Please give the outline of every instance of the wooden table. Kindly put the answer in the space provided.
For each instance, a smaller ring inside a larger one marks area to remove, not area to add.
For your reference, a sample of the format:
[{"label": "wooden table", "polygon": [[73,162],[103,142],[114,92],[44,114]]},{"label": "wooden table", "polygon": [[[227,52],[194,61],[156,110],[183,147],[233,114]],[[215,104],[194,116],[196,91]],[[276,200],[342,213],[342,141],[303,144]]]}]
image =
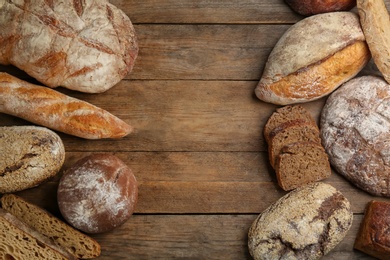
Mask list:
[{"label": "wooden table", "polygon": [[[254,96],[254,91],[269,53],[282,34],[293,24],[303,18],[296,14],[281,0],[242,0],[238,1],[216,0],[163,0],[112,0],[111,2],[126,12],[134,24],[138,36],[140,51],[133,72],[115,87],[102,94],[85,94],[59,89],[63,93],[82,99],[109,111],[135,127],[134,133],[120,140],[85,140],[60,133],[66,148],[66,158],[63,170],[82,157],[92,153],[111,153],[116,155],[131,167],[139,181],[139,201],[134,215],[122,226],[111,232],[92,236],[102,245],[102,256],[98,259],[146,259],[157,258],[166,259],[179,258],[202,259],[251,259],[247,247],[247,232],[253,220],[268,206],[286,193],[278,187],[274,173],[268,162],[267,149],[262,133],[265,122],[277,106],[262,102]],[[325,259],[371,259],[352,248],[361,221],[366,203],[375,198],[356,188],[335,172],[326,182],[337,188],[351,201],[354,214],[353,225],[346,237]],[[59,212],[56,202],[56,190],[62,170],[55,178],[35,188],[17,193],[22,197],[43,207],[59,217]],[[318,120],[325,98],[302,105]],[[0,125],[25,125],[29,122],[0,113]],[[8,71],[26,79],[26,75],[12,67],[2,67],[2,71]],[[377,72],[369,66],[364,72]]]}]

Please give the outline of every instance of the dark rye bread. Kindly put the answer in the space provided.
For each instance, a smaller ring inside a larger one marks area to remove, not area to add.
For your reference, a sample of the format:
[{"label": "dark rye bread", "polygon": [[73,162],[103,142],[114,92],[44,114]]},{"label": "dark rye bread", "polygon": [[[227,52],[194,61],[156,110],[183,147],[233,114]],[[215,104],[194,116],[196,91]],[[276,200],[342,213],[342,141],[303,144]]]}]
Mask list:
[{"label": "dark rye bread", "polygon": [[269,136],[272,130],[273,130],[281,124],[289,121],[293,121],[297,119],[301,119],[306,121],[307,123],[311,123],[314,127],[318,129],[318,127],[314,119],[310,113],[303,107],[300,105],[289,105],[291,106],[286,106],[278,108],[270,117],[267,121],[266,126],[265,124],[264,129],[263,133],[266,140],[268,143],[270,138]]},{"label": "dark rye bread", "polygon": [[283,147],[292,143],[301,142],[305,142],[309,141],[319,143],[320,145],[320,139],[319,132],[318,128],[313,127],[312,123],[308,123],[304,120],[300,119],[295,120],[286,122],[281,124],[270,132],[270,140],[268,144],[269,159],[271,164],[271,166],[275,168],[275,162],[277,157],[280,153]]},{"label": "dark rye bread", "polygon": [[354,248],[366,253],[379,259],[385,260],[390,259],[390,202],[372,200],[374,201],[369,202],[366,208],[364,218],[361,224],[360,229],[357,236],[355,241]]},{"label": "dark rye bread", "polygon": [[320,144],[313,142],[297,142],[284,146],[276,161],[275,168],[278,184],[283,190],[288,191],[309,183],[322,180],[329,177],[331,174],[331,170],[327,155],[324,149]]},{"label": "dark rye bread", "polygon": [[6,194],[1,199],[1,204],[3,209],[7,211],[34,230],[47,237],[67,250],[78,259],[88,259],[98,257],[101,251],[100,245],[93,239],[73,228],[51,214],[35,205],[34,205],[15,195],[11,194]]},{"label": "dark rye bread", "polygon": [[257,217],[249,229],[248,238],[248,246],[250,254],[255,260],[260,259],[318,259],[327,254],[337,245],[342,241],[350,228],[352,223],[353,217],[349,202],[346,197],[332,186],[321,182],[316,182],[294,190],[290,192],[271,205]]},{"label": "dark rye bread", "polygon": [[11,214],[0,208],[0,259],[10,260],[15,259],[47,259],[54,260],[61,259],[59,260],[77,259],[62,248],[53,243],[51,240],[32,229],[19,220]]}]

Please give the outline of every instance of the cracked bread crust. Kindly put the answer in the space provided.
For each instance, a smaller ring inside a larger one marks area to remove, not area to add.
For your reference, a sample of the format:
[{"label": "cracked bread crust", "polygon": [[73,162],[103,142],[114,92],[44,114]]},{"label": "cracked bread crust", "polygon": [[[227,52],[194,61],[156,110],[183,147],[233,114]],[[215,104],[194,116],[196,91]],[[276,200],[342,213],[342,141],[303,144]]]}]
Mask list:
[{"label": "cracked bread crust", "polygon": [[344,238],[352,223],[353,215],[350,208],[350,203],[342,194],[329,184],[317,182],[302,187],[294,190],[284,196],[274,203],[259,215],[251,226],[248,235],[248,245],[250,253],[254,259],[318,259],[325,255],[337,245]]},{"label": "cracked bread crust", "polygon": [[0,127],[0,193],[10,193],[34,187],[57,174],[61,168],[65,159],[65,152],[63,143],[59,136],[54,132],[44,127],[30,126],[13,126],[9,127]]},{"label": "cracked bread crust", "polygon": [[363,76],[354,79],[346,83],[329,97],[323,109],[321,116],[321,135],[322,143],[329,157],[331,163],[337,171],[352,183],[361,189],[373,195],[378,196],[390,197],[390,148],[389,144],[390,136],[390,89],[389,85],[383,78],[371,76]]}]

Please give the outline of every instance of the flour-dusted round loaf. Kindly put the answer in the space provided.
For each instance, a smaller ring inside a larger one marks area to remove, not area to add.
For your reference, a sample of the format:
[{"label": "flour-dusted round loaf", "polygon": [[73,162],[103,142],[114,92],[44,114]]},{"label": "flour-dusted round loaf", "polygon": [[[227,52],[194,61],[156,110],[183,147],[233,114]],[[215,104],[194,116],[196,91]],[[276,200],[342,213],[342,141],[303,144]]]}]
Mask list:
[{"label": "flour-dusted round loaf", "polygon": [[87,233],[100,233],[112,230],[125,222],[133,214],[138,198],[138,191],[137,182],[135,177],[131,170],[124,162],[114,155],[106,154],[92,154],[81,159],[66,171],[60,180],[57,193],[59,209],[67,222],[76,228]]},{"label": "flour-dusted round loaf", "polygon": [[373,195],[380,196],[390,197],[390,86],[382,77],[367,76],[363,76],[350,80],[331,95],[326,102],[321,115],[321,138],[324,147],[329,156],[330,162],[337,171],[358,187]]},{"label": "flour-dusted round loaf", "polygon": [[345,236],[352,224],[353,214],[351,211],[349,201],[337,190],[332,186],[328,184],[317,182],[294,190],[284,196],[274,203],[259,215],[253,223],[250,228],[248,236],[248,243],[249,251],[254,259],[318,259],[330,252]]},{"label": "flour-dusted round loaf", "polygon": [[34,187],[54,176],[60,171],[65,159],[65,151],[63,143],[60,137],[54,132],[44,127],[32,126],[11,126],[7,127],[0,127],[0,193],[10,193]]}]

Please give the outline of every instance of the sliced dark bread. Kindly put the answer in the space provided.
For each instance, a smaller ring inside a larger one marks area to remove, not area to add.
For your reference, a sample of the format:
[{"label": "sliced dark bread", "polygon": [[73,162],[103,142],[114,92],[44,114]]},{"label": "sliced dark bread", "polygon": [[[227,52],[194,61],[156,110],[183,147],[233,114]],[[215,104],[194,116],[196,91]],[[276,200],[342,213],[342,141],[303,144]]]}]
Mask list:
[{"label": "sliced dark bread", "polygon": [[303,142],[301,141],[284,146],[281,150],[280,154],[277,156],[275,164],[275,169],[279,186],[286,191],[292,190],[306,184],[322,180],[328,178],[331,174],[331,170],[327,154],[322,146],[316,142]]}]

